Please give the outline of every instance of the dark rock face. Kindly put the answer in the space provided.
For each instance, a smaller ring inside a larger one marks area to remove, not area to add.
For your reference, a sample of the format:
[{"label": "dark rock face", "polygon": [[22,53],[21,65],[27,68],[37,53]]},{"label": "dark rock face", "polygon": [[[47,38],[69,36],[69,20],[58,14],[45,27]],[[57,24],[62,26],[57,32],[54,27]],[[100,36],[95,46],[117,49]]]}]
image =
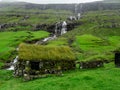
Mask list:
[{"label": "dark rock face", "polygon": [[17,23],[3,23],[5,24],[0,24],[0,31],[1,31],[6,28],[13,27],[17,25]]},{"label": "dark rock face", "polygon": [[72,23],[68,23],[67,27],[67,31],[69,31],[73,29],[77,26],[83,24],[80,22],[70,22]]},{"label": "dark rock face", "polygon": [[[40,30],[45,30],[49,32],[54,34],[55,32],[55,24],[42,24],[38,25],[35,25],[33,30],[37,31]],[[67,31],[69,31],[73,29],[77,26],[83,24],[79,22],[68,22],[67,25]],[[62,27],[61,26],[61,28],[62,28]]]},{"label": "dark rock face", "polygon": [[50,32],[52,32],[54,30],[55,26],[54,24],[49,25],[51,24],[38,24],[40,25],[35,25],[34,28],[35,31],[42,30],[46,30]]}]

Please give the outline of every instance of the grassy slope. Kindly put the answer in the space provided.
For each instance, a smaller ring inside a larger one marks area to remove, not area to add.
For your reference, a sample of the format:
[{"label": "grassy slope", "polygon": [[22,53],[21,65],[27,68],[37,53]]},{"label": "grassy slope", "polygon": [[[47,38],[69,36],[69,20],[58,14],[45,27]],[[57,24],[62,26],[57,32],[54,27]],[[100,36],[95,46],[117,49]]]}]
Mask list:
[{"label": "grassy slope", "polygon": [[119,82],[120,84],[119,78],[120,80],[119,74],[120,76],[120,69],[114,67],[113,63],[112,63],[105,65],[105,67],[97,69],[89,70],[78,70],[65,73],[63,77],[50,77],[41,79],[33,80],[35,81],[24,82],[19,78],[14,78],[11,76],[11,72],[7,71],[0,71],[0,90],[32,90],[118,90],[120,87]]},{"label": "grassy slope", "polygon": [[117,49],[119,46],[120,48],[120,36],[112,36],[108,38],[108,40],[101,39],[101,38],[86,34],[86,35],[77,36],[75,42],[74,40],[73,46],[76,50],[76,51],[80,52],[78,54],[78,58],[81,62],[82,59],[82,61],[89,60],[98,60],[96,59],[105,60],[112,60],[114,59],[114,55],[113,51]]},{"label": "grassy slope", "polygon": [[[106,67],[97,69],[89,70],[79,70],[67,72],[65,72],[63,77],[50,77],[42,79],[38,79],[33,81],[27,82],[22,82],[21,78],[14,78],[11,71],[1,70],[0,71],[0,90],[45,90],[90,90],[118,90],[120,87],[119,83],[120,83],[119,78],[120,80],[120,69],[115,67],[113,63],[111,63],[106,65],[104,66]],[[104,26],[109,26],[108,23],[112,21],[108,21],[114,19],[114,20],[117,24],[120,21],[118,16],[115,12],[111,11],[110,12],[106,11],[102,12],[91,12],[86,14],[85,18],[81,19],[80,21],[84,24],[78,27],[73,31],[68,32],[68,33],[54,41],[50,42],[49,43],[48,45],[56,46],[63,45],[69,45],[68,42],[71,38],[73,41],[73,43],[69,46],[72,46],[75,51],[77,51],[78,57],[80,53],[82,57],[79,57],[80,61],[83,58],[85,60],[89,58],[94,58],[98,55],[101,55],[102,52],[106,59],[106,54],[104,54],[100,48],[102,48],[108,51],[108,55],[110,52],[112,48],[112,50],[114,49],[118,46],[120,45],[119,35],[120,35],[119,27],[115,28],[99,28],[99,22],[103,23],[106,25]],[[91,53],[88,52],[91,52],[91,49],[95,51],[94,52],[92,55]],[[103,16],[103,14],[107,14],[109,16]],[[102,21],[107,20],[106,24]],[[109,14],[116,14],[111,16]],[[84,57],[84,56],[88,56],[89,57]],[[93,54],[96,53],[95,56]],[[98,16],[98,18],[95,17]],[[95,18],[95,22],[94,20]],[[76,44],[77,42],[77,46]]]},{"label": "grassy slope", "polygon": [[[64,20],[66,19],[68,15],[73,14],[69,11],[59,10],[58,11],[49,9],[47,10],[42,11],[44,10],[35,9],[37,10],[28,9],[30,10],[18,9],[16,12],[16,9],[9,10],[7,11],[3,9],[0,8],[0,23],[21,23],[30,25],[33,24],[31,25],[40,24],[49,24],[56,23],[54,22],[61,20],[59,19]],[[25,20],[23,20],[25,16],[29,16],[29,18]],[[20,16],[15,16],[15,15],[19,15]]]},{"label": "grassy slope", "polygon": [[9,51],[14,50],[15,50],[15,46],[16,48],[18,44],[19,46],[19,43],[23,42],[25,40],[31,40],[43,38],[48,36],[50,34],[48,32],[42,31],[31,32],[30,36],[29,33],[25,31],[20,31],[18,32],[1,32],[0,35],[1,36],[0,41],[3,43],[0,43],[0,59],[6,59],[4,60],[8,59],[9,55],[11,55],[11,53],[9,53]]}]

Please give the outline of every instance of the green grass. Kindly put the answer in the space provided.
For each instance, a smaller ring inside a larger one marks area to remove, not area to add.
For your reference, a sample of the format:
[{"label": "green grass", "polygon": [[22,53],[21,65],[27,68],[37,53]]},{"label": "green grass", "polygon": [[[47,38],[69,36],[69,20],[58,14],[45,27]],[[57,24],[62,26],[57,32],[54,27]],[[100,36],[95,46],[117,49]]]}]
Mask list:
[{"label": "green grass", "polygon": [[24,31],[20,31],[18,32],[1,32],[0,35],[1,36],[0,41],[3,43],[0,43],[0,59],[8,59],[11,54],[11,51],[14,51],[20,43],[26,40],[32,40],[39,39],[49,36],[49,33],[44,31],[29,32]]},{"label": "green grass", "polygon": [[81,61],[82,59],[83,61],[90,60],[98,60],[96,59],[105,60],[109,60],[109,61],[114,59],[114,55],[113,51],[115,51],[119,46],[120,48],[120,36],[114,36],[110,37],[106,40],[104,39],[100,39],[102,38],[91,35],[89,35],[85,34],[87,35],[76,36],[76,39],[73,44],[73,48],[78,52],[80,52],[76,55],[78,55],[78,59]]},{"label": "green grass", "polygon": [[55,76],[46,78],[39,79],[27,82],[23,82],[21,78],[13,78],[10,71],[1,70],[0,73],[1,78],[0,79],[0,90],[32,90],[118,90],[120,87],[119,82],[120,84],[120,69],[115,67],[113,63],[109,63],[111,64],[106,64],[105,67],[97,69],[87,70],[77,70],[68,72],[64,72],[64,73],[63,77],[59,77]]},{"label": "green grass", "polygon": [[[49,41],[47,46],[71,46],[71,47],[77,56],[78,60],[82,61],[95,60],[112,60],[114,59],[114,55],[113,51],[120,47],[120,24],[119,26],[120,21],[119,14],[120,16],[119,10],[113,11],[114,10],[105,11],[107,10],[103,11],[97,11],[84,13],[83,17],[78,21],[82,23],[83,24],[79,26],[74,29],[74,30],[70,31],[64,35],[52,41]],[[120,82],[120,69],[114,67],[116,66],[112,63],[108,64],[106,64],[105,67],[97,69],[81,70],[77,70],[73,71],[65,72],[63,77],[56,77],[56,76],[39,79],[27,82],[23,82],[21,78],[14,78],[12,74],[13,73],[12,71],[0,70],[0,90],[53,90],[119,90],[120,86],[119,84]],[[20,43],[24,41],[25,40],[32,40],[40,38],[46,37],[50,34],[48,33],[39,31],[37,32],[31,32],[22,31],[18,32],[0,32],[0,37],[1,35],[0,41],[3,43],[0,43],[0,59],[7,60],[8,60],[12,53],[18,45]],[[26,23],[29,25],[37,24],[41,24],[45,23],[50,24],[55,22],[60,19],[59,15],[57,16],[43,14],[34,16],[33,13],[31,13],[29,19],[25,21],[21,21],[21,23]],[[0,16],[0,21],[1,23],[5,22],[19,22],[23,16],[19,17],[19,19],[15,17],[8,18],[10,17],[4,16],[3,16],[0,12],[1,18]],[[25,30],[29,29],[32,27],[27,27],[27,29],[25,27],[17,26],[14,29],[16,28],[22,30],[25,28]],[[4,65],[4,63],[0,63],[0,67]],[[63,15],[60,16],[65,16],[61,19],[68,17]],[[8,28],[9,31],[12,30]],[[11,14],[9,13],[7,12],[7,14]],[[49,11],[52,12],[54,11]]]},{"label": "green grass", "polygon": [[68,46],[68,42],[66,38],[59,38],[52,41],[49,41],[47,45],[48,46]]}]

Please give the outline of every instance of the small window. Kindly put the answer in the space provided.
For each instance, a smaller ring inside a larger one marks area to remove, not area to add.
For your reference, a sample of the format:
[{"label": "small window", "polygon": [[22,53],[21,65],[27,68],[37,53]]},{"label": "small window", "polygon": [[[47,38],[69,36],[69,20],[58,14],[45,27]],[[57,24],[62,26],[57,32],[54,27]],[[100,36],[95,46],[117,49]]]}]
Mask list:
[{"label": "small window", "polygon": [[31,69],[34,70],[39,70],[39,62],[31,62]]}]

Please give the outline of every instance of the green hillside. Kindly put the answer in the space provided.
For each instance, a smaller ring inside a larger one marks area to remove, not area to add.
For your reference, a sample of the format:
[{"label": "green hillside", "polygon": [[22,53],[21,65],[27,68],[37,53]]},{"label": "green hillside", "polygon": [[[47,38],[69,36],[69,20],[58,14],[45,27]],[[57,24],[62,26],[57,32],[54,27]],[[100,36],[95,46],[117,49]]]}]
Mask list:
[{"label": "green hillside", "polygon": [[0,60],[4,61],[3,62],[7,61],[11,61],[15,56],[13,56],[17,54],[15,53],[14,52],[20,43],[24,42],[25,41],[37,40],[36,39],[38,40],[42,38],[44,38],[50,35],[48,34],[50,33],[43,31],[29,32],[24,31],[20,31],[18,32],[0,32],[0,37],[1,35],[0,41],[3,43],[0,43]]},{"label": "green hillside", "polygon": [[48,45],[55,45],[59,46],[64,45],[68,45],[72,47],[75,51],[76,54],[79,61],[100,60],[105,60],[112,61],[114,59],[114,55],[113,51],[118,48],[120,47],[120,24],[119,26],[120,21],[119,14],[120,16],[119,10],[114,11],[110,10],[112,11],[98,11],[85,13],[82,18],[79,22],[82,22],[82,25],[76,27],[74,30],[70,31],[66,34],[57,39],[57,40],[49,42]]},{"label": "green hillside", "polygon": [[[120,86],[119,84],[120,82],[120,69],[115,67],[114,61],[115,55],[114,51],[120,48],[120,10],[103,10],[101,9],[97,11],[93,11],[83,12],[82,15],[81,19],[77,21],[72,23],[78,24],[77,26],[75,25],[74,29],[73,29],[69,31],[65,34],[56,38],[56,39],[46,42],[43,45],[45,46],[39,46],[37,48],[33,47],[36,45],[30,45],[31,50],[29,50],[30,52],[26,52],[25,55],[26,57],[29,53],[31,54],[35,54],[33,51],[37,52],[35,51],[39,50],[38,52],[40,55],[36,55],[34,56],[41,59],[40,54],[44,56],[45,60],[52,58],[53,59],[54,57],[49,55],[51,55],[55,54],[60,59],[66,54],[62,53],[61,53],[63,48],[64,52],[70,52],[68,47],[68,51],[66,48],[69,46],[72,51],[72,55],[77,59],[75,60],[80,62],[82,61],[86,62],[94,60],[95,61],[106,61],[110,63],[104,63],[104,67],[93,69],[78,69],[78,68],[77,64],[75,70],[68,71],[64,71],[62,76],[57,76],[52,74],[45,78],[41,78],[26,82],[23,81],[23,78],[19,77],[14,77],[13,72],[13,71],[7,71],[5,66],[3,70],[3,66],[4,66],[12,61],[18,53],[15,50],[21,43],[32,42],[35,44],[37,41],[42,40],[50,35],[50,33],[43,29],[39,28],[39,25],[46,25],[46,30],[49,25],[53,25],[57,22],[60,21],[67,20],[67,17],[73,14],[71,11],[46,9],[47,10],[30,9],[26,11],[28,9],[18,9],[18,10],[1,7],[0,10],[0,25],[4,25],[4,28],[0,29],[0,85],[0,90],[56,90],[119,90]],[[45,49],[42,47],[46,46],[47,47],[46,51],[43,51],[44,53],[51,48],[51,51],[46,54],[46,55],[41,52],[41,51]],[[56,50],[55,46],[59,48],[59,50]],[[38,26],[37,31],[36,28],[37,24]],[[69,58],[66,59],[69,59],[71,58],[68,54]],[[51,47],[54,47],[54,51]],[[56,52],[60,52],[60,56],[58,53]],[[37,49],[40,47],[41,47],[41,49]],[[63,47],[62,50],[60,47]],[[24,4],[21,5],[24,6]],[[56,61],[56,56],[55,59]]]}]

